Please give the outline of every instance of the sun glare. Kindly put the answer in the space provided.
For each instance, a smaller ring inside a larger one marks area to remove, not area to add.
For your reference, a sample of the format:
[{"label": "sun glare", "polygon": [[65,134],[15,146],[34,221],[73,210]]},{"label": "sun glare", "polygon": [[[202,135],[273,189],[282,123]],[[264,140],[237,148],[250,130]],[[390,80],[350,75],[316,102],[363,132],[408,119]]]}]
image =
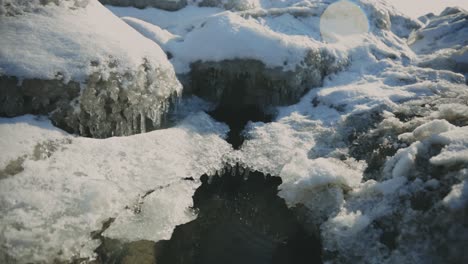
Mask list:
[{"label": "sun glare", "polygon": [[323,41],[330,42],[338,42],[343,37],[367,33],[369,29],[369,23],[366,15],[358,5],[346,0],[342,0],[330,5],[321,16],[320,25],[320,30]]}]

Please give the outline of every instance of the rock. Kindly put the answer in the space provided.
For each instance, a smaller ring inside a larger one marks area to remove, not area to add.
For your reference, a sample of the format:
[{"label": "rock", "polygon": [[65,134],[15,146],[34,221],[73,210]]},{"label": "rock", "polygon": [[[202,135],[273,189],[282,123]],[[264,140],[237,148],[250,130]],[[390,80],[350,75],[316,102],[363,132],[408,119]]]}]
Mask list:
[{"label": "rock", "polygon": [[329,74],[338,70],[339,68],[335,62],[335,58],[324,51],[310,51],[307,55],[302,64],[296,67],[295,70],[285,70],[280,67],[271,68],[266,66],[262,61],[251,59],[237,59],[225,60],[218,62],[204,62],[200,61],[191,64],[191,71],[187,76],[183,76],[181,80],[185,80],[184,87],[188,93],[192,93],[205,99],[215,102],[232,109],[238,109],[250,106],[256,106],[264,109],[272,106],[276,106],[292,104],[296,102],[311,88],[320,86],[324,77]]},{"label": "rock", "polygon": [[138,8],[154,7],[160,9],[171,11],[176,11],[183,8],[187,5],[187,0],[99,0],[102,4],[106,5],[123,6],[132,6]]},{"label": "rock", "polygon": [[[163,82],[162,78],[168,78],[164,75],[159,76],[157,80],[150,80],[151,73],[142,70],[135,76],[128,74],[124,76],[115,74],[107,80],[102,79],[99,73],[92,74],[86,83],[85,87],[81,92],[79,83],[72,81],[66,84],[59,80],[26,79],[19,85],[17,77],[0,77],[0,116],[12,117],[27,114],[34,114],[49,115],[55,125],[69,132],[96,138],[101,138],[135,134],[153,130],[165,125],[167,120],[167,114],[174,105],[178,97],[176,92],[167,97],[159,97],[150,90],[151,84],[157,85],[157,81]],[[179,85],[174,77],[171,82],[175,86]],[[124,87],[125,83],[129,83],[129,87]]]},{"label": "rock", "polygon": [[0,100],[1,104],[0,109],[0,115],[3,116],[12,117],[22,115],[29,113],[36,114],[41,114],[45,115],[61,106],[68,105],[73,99],[78,97],[80,93],[80,87],[79,83],[73,81],[66,84],[60,80],[43,80],[35,78],[23,80],[19,85],[19,79],[14,76],[0,76]]},{"label": "rock", "polygon": [[[182,88],[164,52],[154,43],[141,36],[97,2],[90,2],[78,10],[74,1],[59,1],[54,5],[19,5],[27,15],[23,13],[13,16],[0,16],[0,19],[5,26],[0,27],[0,33],[5,37],[0,40],[0,116],[11,117],[27,114],[48,115],[56,126],[69,132],[91,137],[100,138],[129,135],[149,131],[165,126],[168,112],[176,102]],[[92,22],[97,13],[102,24]],[[74,25],[63,29],[61,25],[71,23],[72,20]],[[118,35],[112,34],[116,30],[120,30]],[[139,45],[135,46],[135,40]]]},{"label": "rock", "polygon": [[105,238],[100,246],[96,251],[98,255],[98,259],[97,263],[112,263],[131,264],[135,263],[142,264],[153,264],[158,263],[156,259],[158,255],[158,244],[152,241],[142,240],[133,242],[129,242],[125,243],[118,240]]},{"label": "rock", "polygon": [[171,54],[171,59],[179,78],[184,85],[184,93],[192,93],[215,103],[237,109],[255,105],[262,109],[270,106],[287,105],[298,101],[301,96],[311,88],[321,86],[324,77],[345,67],[349,61],[346,52],[326,45],[308,37],[296,35],[291,36],[269,29],[253,19],[246,18],[234,12],[224,12],[204,18],[183,35],[177,36],[156,26],[137,19],[125,19],[129,24],[138,31],[162,46],[165,51]]}]

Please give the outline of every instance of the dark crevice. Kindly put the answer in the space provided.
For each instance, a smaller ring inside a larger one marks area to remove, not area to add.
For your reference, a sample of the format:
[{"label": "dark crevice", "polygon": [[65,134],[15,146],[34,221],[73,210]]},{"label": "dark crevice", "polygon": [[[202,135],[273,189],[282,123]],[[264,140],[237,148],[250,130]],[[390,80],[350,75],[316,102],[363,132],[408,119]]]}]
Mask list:
[{"label": "dark crevice", "polygon": [[233,146],[234,149],[239,149],[244,142],[244,138],[243,131],[246,125],[249,121],[256,122],[271,122],[273,118],[273,114],[267,112],[255,105],[251,105],[239,106],[234,107],[230,105],[219,105],[214,111],[208,112],[215,120],[226,123],[229,126],[230,130],[228,134],[227,141],[229,143]]},{"label": "dark crevice", "polygon": [[[197,218],[190,222],[176,227],[170,240],[164,240],[156,242],[142,240],[133,242],[125,242],[101,237],[102,231],[94,233],[93,237],[101,239],[102,244],[96,251],[98,257],[95,263],[146,263],[169,264],[293,264],[306,264],[322,263],[322,248],[319,234],[305,230],[303,224],[293,210],[288,208],[284,200],[278,196],[278,186],[282,183],[281,178],[264,174],[260,172],[246,170],[238,166],[231,167],[228,164],[222,172],[213,176],[204,175],[200,178],[202,183],[193,196],[193,209],[197,214]],[[107,227],[105,223],[103,230]]]},{"label": "dark crevice", "polygon": [[202,184],[193,195],[194,209],[199,213],[196,220],[176,227],[170,240],[158,243],[163,244],[158,263],[165,264],[207,264],[230,263],[257,264],[268,263],[279,264],[322,263],[321,256],[321,242],[318,234],[310,235],[299,222],[293,211],[288,208],[284,200],[277,195],[278,187],[281,183],[281,178],[268,175],[258,172],[246,171],[237,166],[232,168],[228,166],[224,173],[210,177],[206,175],[201,176]]}]

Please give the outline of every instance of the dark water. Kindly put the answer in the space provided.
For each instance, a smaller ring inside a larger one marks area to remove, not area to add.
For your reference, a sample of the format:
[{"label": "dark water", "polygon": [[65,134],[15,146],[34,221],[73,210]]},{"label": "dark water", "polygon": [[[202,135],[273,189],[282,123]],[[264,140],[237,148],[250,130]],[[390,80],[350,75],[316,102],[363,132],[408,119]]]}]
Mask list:
[{"label": "dark water", "polygon": [[294,214],[286,205],[283,199],[277,197],[278,185],[282,183],[280,177],[274,177],[257,172],[249,172],[249,176],[246,181],[239,167],[234,167],[232,171],[228,171],[221,175],[214,176],[209,184],[207,174],[201,177],[203,184],[196,191],[193,197],[194,203],[194,209],[198,211],[198,217],[192,222],[176,227],[170,240],[165,242],[160,253],[159,263],[166,264],[217,264],[221,263],[230,264],[240,263],[247,264],[280,264],[321,263],[321,244],[318,236],[308,235],[296,218]]},{"label": "dark water", "polygon": [[259,107],[254,105],[235,106],[229,105],[222,105],[213,111],[209,113],[215,120],[225,123],[230,126],[230,130],[228,134],[227,142],[231,144],[234,149],[239,149],[244,141],[244,137],[242,133],[244,129],[246,124],[250,121],[255,122],[261,121],[262,122],[271,122],[273,115],[265,111]]},{"label": "dark water", "polygon": [[127,243],[100,237],[103,242],[97,251],[99,257],[96,263],[146,263],[169,264],[304,264],[322,263],[320,235],[306,232],[294,213],[277,194],[282,179],[258,172],[248,172],[248,177],[243,169],[237,166],[233,168],[228,166],[225,172],[220,175],[213,176],[210,181],[208,175],[201,176],[202,185],[197,189],[193,196],[194,208],[198,213],[197,218],[190,222],[176,227],[170,240],[157,242],[147,241],[139,241]]}]

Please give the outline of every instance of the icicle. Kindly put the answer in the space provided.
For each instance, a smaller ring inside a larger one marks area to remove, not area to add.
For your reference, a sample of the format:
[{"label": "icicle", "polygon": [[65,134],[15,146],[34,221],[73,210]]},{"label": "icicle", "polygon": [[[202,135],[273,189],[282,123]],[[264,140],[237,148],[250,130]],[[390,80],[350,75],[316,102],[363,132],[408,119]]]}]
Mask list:
[{"label": "icicle", "polygon": [[146,121],[145,123],[146,118],[144,113],[143,110],[140,110],[140,123],[141,133],[145,133],[146,131]]}]

